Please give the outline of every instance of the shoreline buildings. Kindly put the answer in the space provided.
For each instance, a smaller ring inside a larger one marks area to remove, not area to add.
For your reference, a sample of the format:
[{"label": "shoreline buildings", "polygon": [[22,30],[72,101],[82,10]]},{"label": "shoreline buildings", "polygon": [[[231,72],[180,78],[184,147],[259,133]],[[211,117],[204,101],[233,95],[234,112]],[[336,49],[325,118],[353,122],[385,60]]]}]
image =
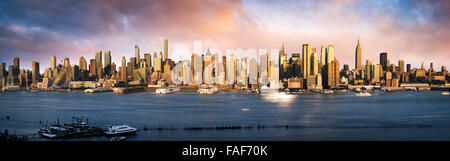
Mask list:
[{"label": "shoreline buildings", "polygon": [[204,53],[192,53],[190,60],[181,60],[177,62],[172,61],[169,57],[168,39],[164,39],[164,49],[158,53],[154,51],[153,56],[147,52],[141,58],[139,45],[135,45],[134,57],[130,57],[128,63],[125,56],[121,56],[121,62],[118,67],[111,60],[112,53],[108,50],[95,52],[94,59],[89,59],[89,65],[84,57],[80,57],[78,65],[70,63],[68,58],[63,59],[63,64],[57,64],[56,56],[50,56],[50,67],[45,69],[41,75],[38,61],[32,61],[32,71],[20,69],[19,58],[14,58],[12,63],[9,67],[4,63],[0,63],[0,87],[4,89],[17,86],[26,89],[38,88],[43,89],[51,88],[92,87],[94,83],[96,87],[111,87],[137,85],[156,85],[165,86],[174,84],[185,86],[218,85],[225,88],[244,89],[253,89],[267,86],[273,89],[305,90],[339,89],[348,85],[377,85],[389,87],[398,87],[403,83],[413,83],[446,84],[450,79],[446,66],[442,66],[440,71],[434,71],[431,64],[428,70],[423,67],[411,69],[411,64],[405,64],[404,59],[399,59],[397,64],[390,64],[388,53],[382,52],[379,56],[379,64],[368,59],[362,65],[362,47],[358,38],[355,50],[355,67],[351,71],[348,64],[344,64],[342,70],[334,50],[334,44],[320,46],[320,53],[309,44],[304,44],[300,47],[301,53],[292,53],[289,58],[285,50],[284,41],[278,53],[277,58],[272,60],[268,52],[259,56],[238,58],[233,54],[226,56],[221,56],[208,50]]}]

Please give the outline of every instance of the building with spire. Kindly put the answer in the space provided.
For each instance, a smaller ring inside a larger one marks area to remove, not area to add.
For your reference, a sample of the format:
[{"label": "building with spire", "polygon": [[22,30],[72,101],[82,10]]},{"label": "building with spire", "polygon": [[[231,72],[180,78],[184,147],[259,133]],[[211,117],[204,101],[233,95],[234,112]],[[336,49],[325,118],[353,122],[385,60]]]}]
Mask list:
[{"label": "building with spire", "polygon": [[361,62],[361,48],[359,40],[359,39],[358,37],[357,44],[355,51],[355,69],[358,71],[362,69]]}]

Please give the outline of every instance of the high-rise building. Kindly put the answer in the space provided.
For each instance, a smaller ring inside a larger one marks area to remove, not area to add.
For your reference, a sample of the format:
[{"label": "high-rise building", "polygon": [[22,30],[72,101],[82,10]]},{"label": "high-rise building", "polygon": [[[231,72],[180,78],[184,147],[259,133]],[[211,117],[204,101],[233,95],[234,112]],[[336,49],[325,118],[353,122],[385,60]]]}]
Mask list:
[{"label": "high-rise building", "polygon": [[372,71],[373,71],[372,66],[372,61],[368,59],[366,61],[365,75],[366,74],[365,78],[367,81],[371,81],[372,77],[373,79],[372,74],[373,74]]},{"label": "high-rise building", "polygon": [[71,68],[71,75],[70,73],[71,77],[71,80],[74,81],[78,81],[79,79],[79,72],[80,74],[79,66],[74,64],[73,64]]},{"label": "high-rise building", "polygon": [[122,56],[122,60],[120,74],[120,80],[124,82],[128,81],[127,80],[127,67],[126,60],[125,56]]},{"label": "high-rise building", "polygon": [[271,89],[279,89],[280,87],[279,79],[280,81],[279,77],[279,73],[278,66],[274,61],[270,61],[271,74],[269,78],[270,86]]},{"label": "high-rise building", "polygon": [[56,56],[51,56],[51,68],[52,70],[56,69],[56,63],[57,59],[56,61]]},{"label": "high-rise building", "polygon": [[303,78],[308,79],[306,78],[310,75],[311,67],[311,56],[312,50],[310,45],[308,44],[303,44],[302,47],[303,63]]},{"label": "high-rise building", "polygon": [[257,84],[258,82],[258,63],[255,58],[253,58],[250,60],[249,69],[249,84]]},{"label": "high-rise building", "polygon": [[87,63],[84,57],[80,57],[79,64],[80,71],[81,70],[87,70]]},{"label": "high-rise building", "polygon": [[96,59],[90,59],[90,65],[89,67],[90,75],[95,76],[97,75],[97,64]]},{"label": "high-rise building", "polygon": [[19,75],[20,69],[20,62],[19,58],[14,58],[13,60],[13,64],[14,70],[13,68],[13,73],[15,76]]},{"label": "high-rise building", "polygon": [[98,67],[94,70],[98,70],[98,69],[102,64],[102,51],[96,51],[96,55],[95,57],[96,63],[96,67]]},{"label": "high-rise building", "polygon": [[168,59],[168,39],[165,39],[164,42],[164,61]]},{"label": "high-rise building", "polygon": [[411,70],[411,64],[407,64],[406,67],[407,65],[407,71],[405,71],[409,73]]},{"label": "high-rise building", "polygon": [[40,74],[39,63],[35,61],[32,61],[32,83],[34,84],[38,83],[40,76]]},{"label": "high-rise building", "polygon": [[398,72],[405,72],[404,60],[398,60],[398,64],[399,68],[400,71]]},{"label": "high-rise building", "polygon": [[319,71],[318,69],[319,67],[318,63],[319,63],[318,57],[316,53],[314,53],[313,55],[312,53],[311,60],[311,75],[315,76],[318,75]]},{"label": "high-rise building", "polygon": [[387,57],[387,53],[385,51],[384,53],[380,53],[380,63],[382,67],[383,71],[387,71],[389,64]]},{"label": "high-rise building", "polygon": [[194,82],[192,83],[197,84],[202,84],[203,80],[203,56],[201,55],[194,55]]},{"label": "high-rise building", "polygon": [[361,62],[361,49],[359,41],[359,38],[357,41],[357,45],[355,51],[355,70],[356,68],[358,72],[360,70],[362,69]]},{"label": "high-rise building", "polygon": [[0,78],[2,78],[6,77],[6,64],[2,62],[1,64],[0,62]]},{"label": "high-rise building", "polygon": [[145,63],[148,68],[151,68],[152,67],[151,62],[151,54],[150,53],[146,53],[145,55],[144,53]]},{"label": "high-rise building", "polygon": [[244,84],[248,83],[247,80],[248,76],[247,75],[247,58],[242,58],[240,62],[239,70],[238,75],[239,75],[238,77],[237,84]]},{"label": "high-rise building", "polygon": [[285,51],[284,45],[284,41],[280,51],[279,52],[279,58],[278,62],[279,66],[279,78],[281,78],[282,79],[287,77],[287,69],[289,64],[288,63],[287,59],[287,55]]},{"label": "high-rise building", "polygon": [[69,58],[65,58],[63,63],[64,63],[63,67],[68,68],[72,67],[70,65],[70,63]]},{"label": "high-rise building", "polygon": [[135,58],[136,58],[134,63],[136,68],[137,67],[139,66],[140,56],[140,50],[138,46],[139,45],[135,45]]},{"label": "high-rise building", "polygon": [[380,80],[380,73],[381,65],[379,64],[374,64],[373,67],[373,78],[375,82],[379,82]]},{"label": "high-rise building", "polygon": [[155,52],[154,51],[153,59],[154,63],[154,67],[152,68],[154,68],[154,72],[158,72],[160,73],[164,72],[162,70],[162,57],[159,57],[157,53]]},{"label": "high-rise building", "polygon": [[321,56],[320,63],[321,65],[325,65],[326,63],[326,49],[327,51],[326,46],[322,45],[321,48]]},{"label": "high-rise building", "polygon": [[328,88],[338,88],[339,86],[339,64],[338,60],[334,59],[331,63],[327,65],[328,69],[327,72],[328,70],[327,76]]},{"label": "high-rise building", "polygon": [[265,85],[269,83],[268,77],[269,63],[269,54],[267,53],[268,54],[264,54],[260,56],[260,80],[262,85]]},{"label": "high-rise building", "polygon": [[334,45],[329,45],[329,47],[327,49],[327,57],[326,55],[327,60],[327,64],[332,62],[335,58],[334,53]]},{"label": "high-rise building", "polygon": [[111,67],[111,51],[104,51],[104,72],[106,75],[110,75]]}]

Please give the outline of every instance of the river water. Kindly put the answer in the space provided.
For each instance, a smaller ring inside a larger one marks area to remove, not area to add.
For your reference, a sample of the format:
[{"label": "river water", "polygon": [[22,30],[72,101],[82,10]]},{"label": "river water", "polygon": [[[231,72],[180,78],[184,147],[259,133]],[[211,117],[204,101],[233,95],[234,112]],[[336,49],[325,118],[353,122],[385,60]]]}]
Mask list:
[{"label": "river water", "polygon": [[[372,92],[373,96],[367,97],[358,97],[352,92],[332,94],[305,94],[273,97],[240,93],[219,93],[215,95],[199,95],[194,93],[184,92],[167,95],[156,95],[152,92],[135,93],[118,95],[111,92],[105,93],[86,94],[81,92],[0,92],[0,130],[8,129],[9,133],[22,134],[30,134],[35,133],[47,122],[56,123],[57,118],[62,123],[70,123],[73,116],[87,116],[91,126],[103,127],[113,124],[128,124],[140,129],[136,135],[127,137],[129,141],[184,140],[246,140],[250,141],[295,140],[450,140],[450,96],[442,94],[438,91],[404,91],[400,92]],[[224,127],[233,125],[238,126],[251,126],[251,128],[235,129],[219,129],[187,130],[186,127]],[[70,138],[57,140],[87,140],[106,141],[107,137],[91,137],[87,138]],[[44,138],[36,138],[30,140],[48,140]],[[164,130],[156,130],[159,126]],[[9,121],[5,116],[10,116]]]}]

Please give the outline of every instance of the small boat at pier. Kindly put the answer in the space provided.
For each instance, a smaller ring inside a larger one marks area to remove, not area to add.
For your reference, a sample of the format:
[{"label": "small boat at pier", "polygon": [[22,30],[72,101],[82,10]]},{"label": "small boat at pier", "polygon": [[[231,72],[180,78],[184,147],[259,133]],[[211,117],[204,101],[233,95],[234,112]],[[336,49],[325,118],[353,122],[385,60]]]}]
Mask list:
[{"label": "small boat at pier", "polygon": [[172,86],[173,87],[165,88],[159,88],[155,90],[155,93],[158,94],[168,94],[180,91],[181,89],[180,87]]},{"label": "small boat at pier", "polygon": [[373,95],[366,91],[358,93],[357,92],[356,96],[371,96]]},{"label": "small boat at pier", "polygon": [[207,88],[202,88],[197,91],[198,94],[214,94],[218,92],[220,90],[216,87],[205,87]]},{"label": "small boat at pier", "polygon": [[125,135],[134,134],[139,130],[136,128],[132,127],[128,125],[110,125],[109,127],[108,125],[105,131],[105,134],[110,136],[119,135]]}]

